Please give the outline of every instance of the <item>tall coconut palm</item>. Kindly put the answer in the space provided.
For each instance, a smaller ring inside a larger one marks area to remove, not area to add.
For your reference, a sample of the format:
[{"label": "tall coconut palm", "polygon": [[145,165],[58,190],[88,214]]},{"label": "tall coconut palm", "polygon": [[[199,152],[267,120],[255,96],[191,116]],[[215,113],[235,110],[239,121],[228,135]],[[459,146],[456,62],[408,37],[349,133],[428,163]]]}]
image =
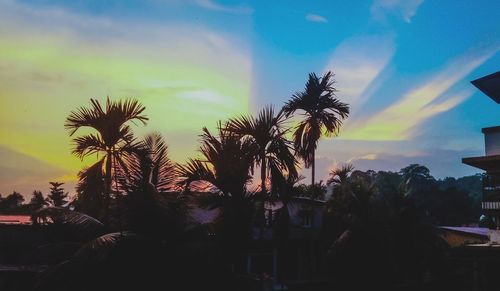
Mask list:
[{"label": "tall coconut palm", "polygon": [[293,139],[297,153],[303,160],[306,168],[311,167],[312,171],[311,184],[314,185],[315,181],[315,153],[318,142],[322,135],[329,136],[337,135],[344,119],[348,117],[349,113],[349,105],[339,101],[335,95],[336,90],[334,87],[333,73],[329,71],[319,78],[315,73],[310,73],[304,91],[295,93],[290,100],[286,102],[282,110],[288,118],[297,111],[302,111],[301,115],[305,118],[298,124],[295,130]]},{"label": "tall coconut palm", "polygon": [[254,159],[255,165],[260,166],[261,174],[261,190],[262,194],[266,194],[266,179],[268,174],[272,168],[278,169],[283,172],[287,172],[289,176],[297,176],[297,170],[296,168],[297,162],[290,149],[291,147],[285,136],[287,132],[284,128],[284,124],[286,120],[285,116],[280,112],[276,114],[272,106],[267,106],[260,111],[257,117],[249,116],[242,116],[238,118],[231,119],[228,123],[227,130],[236,134],[243,139],[251,142],[256,147],[256,151],[254,155]]},{"label": "tall coconut palm", "polygon": [[146,108],[136,100],[132,99],[127,99],[124,101],[111,101],[108,97],[105,108],[102,107],[98,100],[90,99],[91,107],[81,107],[75,111],[72,111],[66,120],[65,126],[69,131],[71,137],[81,128],[88,127],[96,130],[96,133],[90,133],[73,139],[74,144],[73,153],[77,156],[82,159],[87,156],[94,154],[102,155],[105,160],[104,166],[105,180],[105,213],[104,218],[106,223],[112,189],[113,174],[118,166],[126,166],[123,160],[123,156],[135,152],[139,148],[128,122],[139,121],[145,124],[148,119],[143,113]]}]

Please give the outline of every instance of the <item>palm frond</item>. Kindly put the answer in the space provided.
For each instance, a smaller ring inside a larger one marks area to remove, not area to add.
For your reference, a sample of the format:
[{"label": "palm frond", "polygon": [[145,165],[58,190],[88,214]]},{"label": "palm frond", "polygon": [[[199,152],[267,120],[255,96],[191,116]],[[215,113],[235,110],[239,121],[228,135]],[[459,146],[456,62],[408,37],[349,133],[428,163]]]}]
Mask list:
[{"label": "palm frond", "polygon": [[83,235],[87,235],[89,236],[101,233],[104,231],[104,225],[98,220],[90,216],[85,214],[60,207],[46,207],[35,212],[32,216],[32,221],[36,224],[54,224],[63,225],[71,228]]},{"label": "palm frond", "polygon": [[106,151],[106,146],[103,141],[99,136],[93,134],[90,134],[79,137],[73,139],[74,148],[72,152],[81,159],[89,155],[103,151]]},{"label": "palm frond", "polygon": [[74,260],[83,260],[102,261],[106,261],[115,249],[120,242],[124,240],[137,239],[142,238],[137,234],[130,231],[119,232],[109,233],[102,235],[92,240],[87,243],[76,252],[73,257]]},{"label": "palm frond", "polygon": [[330,171],[330,177],[327,181],[327,185],[334,184],[341,184],[347,182],[349,175],[353,172],[354,168],[352,164],[346,164],[344,165],[343,165],[339,168],[334,169]]},{"label": "palm frond", "polygon": [[66,120],[65,124],[65,128],[70,131],[70,136],[72,136],[79,128],[88,126],[89,127],[94,127],[102,120],[105,115],[104,111],[98,100],[90,99],[91,104],[91,108],[81,107],[75,111],[72,111]]}]

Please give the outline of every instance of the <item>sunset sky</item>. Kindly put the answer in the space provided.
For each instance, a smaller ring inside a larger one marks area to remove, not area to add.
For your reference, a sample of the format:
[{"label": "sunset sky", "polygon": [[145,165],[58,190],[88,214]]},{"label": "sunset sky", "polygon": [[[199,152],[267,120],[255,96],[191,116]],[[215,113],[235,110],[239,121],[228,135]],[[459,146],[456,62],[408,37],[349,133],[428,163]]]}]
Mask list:
[{"label": "sunset sky", "polygon": [[351,115],[337,138],[321,140],[317,155],[317,177],[325,180],[330,169],[341,163],[352,162],[357,169],[397,170],[413,162],[427,165],[435,177],[460,176],[476,173],[476,169],[461,164],[461,157],[484,155],[484,143],[480,128],[500,124],[500,107],[470,84],[471,80],[500,70],[500,1],[482,0],[475,1],[387,0],[345,1],[336,0],[270,1],[175,0],[123,1],[80,0],[70,1],[43,1],[0,0],[0,192],[4,196],[16,190],[28,197],[35,188],[47,193],[49,180],[67,182],[66,190],[73,194],[77,171],[97,160],[94,156],[83,161],[70,154],[71,140],[63,125],[70,111],[89,104],[89,99],[136,97],[145,105],[150,120],[147,126],[138,125],[134,129],[138,136],[154,131],[162,133],[170,146],[170,155],[177,163],[195,155],[202,126],[214,127],[217,120],[255,112],[268,103],[279,107],[295,92],[303,89],[309,72],[321,73],[331,69],[336,75],[337,98],[351,105]]}]

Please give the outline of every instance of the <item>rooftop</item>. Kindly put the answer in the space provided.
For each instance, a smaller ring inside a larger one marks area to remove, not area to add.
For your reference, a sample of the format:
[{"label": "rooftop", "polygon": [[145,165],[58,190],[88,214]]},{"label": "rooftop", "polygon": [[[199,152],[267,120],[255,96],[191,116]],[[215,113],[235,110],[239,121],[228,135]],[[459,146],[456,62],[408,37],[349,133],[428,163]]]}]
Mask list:
[{"label": "rooftop", "polygon": [[462,163],[481,169],[490,172],[495,172],[500,171],[500,155],[491,155],[489,156],[471,157],[462,159]]},{"label": "rooftop", "polygon": [[480,78],[475,80],[471,81],[471,83],[497,103],[499,103],[500,105],[500,71],[494,73]]},{"label": "rooftop", "polygon": [[32,224],[31,219],[32,218],[28,215],[0,215],[0,224],[19,225],[28,225]]}]

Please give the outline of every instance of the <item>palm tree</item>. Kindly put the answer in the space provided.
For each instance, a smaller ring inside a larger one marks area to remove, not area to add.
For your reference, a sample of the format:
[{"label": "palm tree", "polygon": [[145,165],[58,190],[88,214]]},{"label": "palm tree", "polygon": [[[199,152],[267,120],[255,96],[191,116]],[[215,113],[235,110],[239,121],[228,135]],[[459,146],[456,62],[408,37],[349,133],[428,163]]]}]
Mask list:
[{"label": "palm tree", "polygon": [[76,199],[72,203],[76,211],[79,211],[96,218],[103,219],[103,212],[105,212],[103,208],[104,198],[106,194],[105,175],[103,170],[104,158],[101,158],[100,160],[91,166],[84,169],[78,173],[79,182],[76,187],[77,194]]},{"label": "palm tree", "polygon": [[73,139],[74,144],[73,153],[81,159],[92,154],[102,154],[105,161],[105,195],[104,204],[105,212],[104,219],[107,223],[112,184],[113,173],[119,167],[125,167],[126,165],[122,158],[127,155],[136,152],[140,146],[135,140],[128,122],[137,120],[145,124],[148,119],[143,113],[145,109],[137,100],[131,99],[127,99],[124,101],[110,101],[108,97],[106,104],[104,109],[97,100],[91,99],[91,108],[81,107],[77,110],[70,113],[66,120],[65,126],[69,131],[71,137],[82,127],[89,127],[96,130],[97,134],[91,133]]},{"label": "palm tree", "polygon": [[227,126],[227,130],[236,134],[243,139],[249,141],[255,145],[256,149],[254,156],[255,165],[260,166],[261,174],[261,193],[266,194],[266,184],[267,172],[271,173],[271,169],[277,169],[281,172],[287,172],[290,177],[298,176],[296,167],[297,162],[294,156],[290,150],[290,146],[285,136],[287,132],[283,127],[286,120],[285,116],[280,112],[276,115],[273,106],[267,106],[260,111],[257,117],[249,116],[243,116],[230,120]]},{"label": "palm tree", "polygon": [[287,117],[291,116],[294,112],[301,110],[304,118],[297,126],[293,136],[295,148],[298,154],[303,160],[306,168],[311,167],[312,171],[311,184],[315,185],[315,153],[318,142],[322,135],[329,136],[337,135],[344,119],[348,117],[349,113],[349,105],[339,101],[335,95],[336,90],[334,87],[333,73],[329,71],[319,78],[315,73],[309,74],[309,78],[306,84],[304,91],[295,93],[290,100],[286,102],[282,110]]},{"label": "palm tree", "polygon": [[203,157],[202,159],[190,159],[186,165],[178,165],[177,170],[180,179],[179,184],[187,188],[194,182],[198,182],[202,181],[214,187],[224,196],[230,196],[238,199],[242,199],[246,192],[246,185],[250,182],[251,178],[250,173],[252,169],[255,146],[251,141],[240,139],[235,133],[225,130],[220,121],[218,124],[218,136],[213,136],[205,126],[201,138],[202,145],[199,150]]},{"label": "palm tree", "polygon": [[[180,237],[184,227],[187,210],[183,195],[177,195],[169,191],[174,188],[175,168],[168,155],[168,147],[161,135],[158,133],[148,134],[143,140],[141,147],[135,154],[126,156],[127,171],[121,170],[117,173],[120,189],[128,195],[123,200],[125,212],[129,229],[151,236],[157,236]],[[159,228],[168,231],[158,232]]]},{"label": "palm tree", "polygon": [[242,255],[242,251],[251,234],[251,217],[252,211],[251,196],[245,188],[252,178],[250,174],[254,160],[255,144],[249,140],[242,139],[233,132],[225,130],[219,121],[218,128],[218,136],[212,135],[207,128],[203,128],[203,132],[201,136],[202,146],[200,147],[201,159],[190,159],[186,165],[178,165],[177,169],[179,180],[179,184],[189,190],[191,183],[205,183],[217,192],[203,197],[202,206],[213,209],[218,208],[221,212],[217,220],[216,226],[221,227],[221,231],[217,234],[224,246],[225,252],[231,263],[235,263],[236,258]]},{"label": "palm tree", "polygon": [[135,154],[127,156],[127,171],[120,171],[121,185],[125,188],[125,192],[131,188],[142,188],[142,190],[147,190],[151,188],[156,192],[164,192],[172,189],[175,176],[175,168],[173,163],[168,156],[168,147],[160,133],[153,133],[146,136],[142,141],[142,147],[138,149]]}]

